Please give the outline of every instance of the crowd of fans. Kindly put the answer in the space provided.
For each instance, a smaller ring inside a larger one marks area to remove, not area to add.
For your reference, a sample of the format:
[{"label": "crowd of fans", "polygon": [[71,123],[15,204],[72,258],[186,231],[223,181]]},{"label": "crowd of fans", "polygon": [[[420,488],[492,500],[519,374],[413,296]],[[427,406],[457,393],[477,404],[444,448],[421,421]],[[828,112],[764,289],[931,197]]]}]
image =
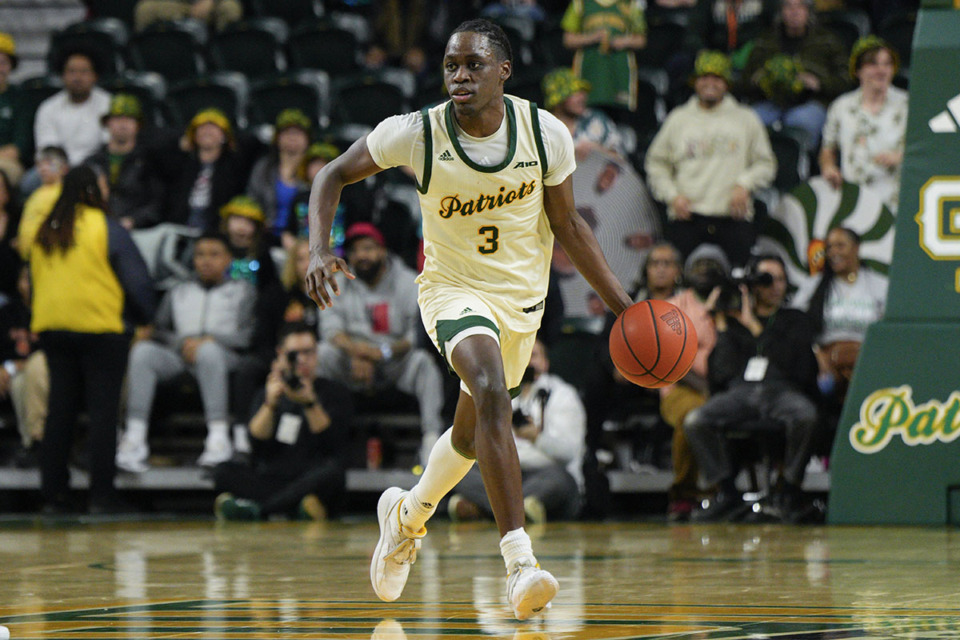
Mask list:
[{"label": "crowd of fans", "polygon": [[[339,154],[344,142],[319,129],[318,117],[293,107],[279,111],[267,140],[214,107],[200,107],[183,130],[155,127],[137,96],[99,87],[98,56],[80,47],[62,51],[51,70],[64,86],[30,113],[8,78],[19,62],[14,38],[0,33],[0,398],[11,400],[20,432],[19,466],[42,464],[45,509],[70,510],[65,466],[82,399],[90,415],[91,511],[121,509],[112,489],[114,469],[139,474],[150,467],[149,424],[156,386],[187,372],[197,379],[208,433],[197,463],[216,469],[218,515],[246,520],[282,514],[319,518],[337,509],[345,472],[344,457],[355,407],[387,388],[418,399],[425,452],[442,430],[450,385],[419,324],[414,278],[423,252],[417,233],[419,212],[391,194],[414,183],[397,170],[347,188],[331,234],[359,278],[345,283],[341,304],[321,315],[305,293],[307,196],[313,175]],[[810,456],[825,453],[866,326],[883,316],[886,277],[859,265],[856,231],[838,227],[826,239],[826,260],[815,286],[794,296],[781,258],[756,254],[755,241],[763,226],[756,192],[770,188],[778,166],[767,132],[792,127],[804,134],[810,158],[835,189],[845,181],[878,190],[895,213],[908,104],[897,50],[874,34],[847,46],[816,8],[845,9],[844,3],[803,0],[672,0],[599,2],[356,2],[376,36],[363,53],[369,66],[403,65],[427,86],[439,75],[438,46],[448,24],[481,12],[508,25],[531,25],[535,34],[558,28],[571,65],[557,65],[537,88],[543,104],[572,130],[579,159],[595,152],[633,164],[663,208],[664,237],[646,253],[634,299],[663,298],[681,306],[696,323],[701,351],[688,377],[656,395],[655,406],[673,432],[670,518],[713,520],[742,516],[742,501],[732,484],[737,471],[727,447],[731,430],[750,422],[763,422],[787,441],[774,513],[791,522],[810,514],[799,490]],[[605,421],[649,404],[650,394],[621,380],[604,352],[572,387],[549,372],[550,336],[538,346],[517,405],[516,431],[532,520],[576,517],[591,497],[589,470]],[[649,142],[627,149],[622,112],[636,109],[637,63],[660,29],[679,20],[688,27],[682,42],[662,64],[671,78],[664,99],[672,109]],[[132,29],[167,19],[200,19],[213,31],[243,19],[244,5],[235,0],[139,1]],[[168,225],[190,240],[189,251],[178,257],[188,277],[163,286],[143,233]],[[455,518],[483,517],[488,509],[469,475],[448,506]],[[746,267],[753,279],[729,288],[732,267]],[[881,21],[886,7],[850,3]],[[398,20],[373,20],[379,8]]]}]

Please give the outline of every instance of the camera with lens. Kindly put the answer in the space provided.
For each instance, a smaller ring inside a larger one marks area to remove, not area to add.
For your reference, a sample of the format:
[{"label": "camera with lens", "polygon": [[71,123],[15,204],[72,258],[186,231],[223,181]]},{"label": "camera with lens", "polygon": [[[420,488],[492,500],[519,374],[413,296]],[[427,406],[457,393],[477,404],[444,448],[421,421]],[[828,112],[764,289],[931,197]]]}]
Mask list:
[{"label": "camera with lens", "polygon": [[773,277],[770,273],[762,271],[758,272],[751,269],[741,269],[737,268],[728,276],[721,271],[712,272],[710,276],[714,278],[710,288],[716,286],[720,287],[720,294],[717,300],[715,309],[722,311],[739,310],[742,304],[740,286],[745,284],[749,289],[758,286],[768,286],[774,283]]},{"label": "camera with lens", "polygon": [[296,391],[302,386],[302,381],[296,371],[298,354],[294,350],[286,354],[288,363],[288,367],[283,376],[284,382],[290,389]]}]

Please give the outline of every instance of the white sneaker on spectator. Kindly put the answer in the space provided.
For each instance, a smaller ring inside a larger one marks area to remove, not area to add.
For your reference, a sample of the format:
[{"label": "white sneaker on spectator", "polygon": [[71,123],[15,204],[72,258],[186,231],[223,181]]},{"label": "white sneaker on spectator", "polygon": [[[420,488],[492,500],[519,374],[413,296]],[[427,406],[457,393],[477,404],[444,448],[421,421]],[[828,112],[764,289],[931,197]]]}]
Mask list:
[{"label": "white sneaker on spectator", "polygon": [[400,597],[408,577],[411,565],[416,561],[417,550],[421,547],[421,539],[426,533],[425,527],[418,532],[412,532],[401,524],[399,514],[402,500],[410,493],[397,487],[393,487],[386,490],[380,497],[377,510],[380,530],[380,537],[372,558],[370,573],[372,586],[378,597],[384,601],[393,601]]},{"label": "white sneaker on spectator", "polygon": [[115,461],[117,468],[123,471],[134,473],[142,473],[150,469],[147,461],[149,457],[149,448],[146,442],[138,442],[124,436],[121,440],[118,446]]},{"label": "white sneaker on spectator", "polygon": [[233,448],[230,439],[225,435],[221,437],[213,436],[207,436],[205,443],[204,451],[198,459],[197,464],[203,467],[212,467],[229,460],[233,454]]},{"label": "white sneaker on spectator", "polygon": [[517,620],[525,620],[549,607],[551,601],[558,591],[560,585],[554,576],[536,565],[521,561],[514,564],[507,577],[507,600],[512,609]]}]

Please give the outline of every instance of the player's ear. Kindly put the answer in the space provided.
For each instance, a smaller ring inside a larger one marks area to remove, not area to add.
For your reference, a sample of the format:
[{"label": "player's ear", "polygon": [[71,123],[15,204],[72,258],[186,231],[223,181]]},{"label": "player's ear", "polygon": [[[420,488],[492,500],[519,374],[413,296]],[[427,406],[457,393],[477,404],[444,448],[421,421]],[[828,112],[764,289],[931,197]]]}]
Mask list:
[{"label": "player's ear", "polygon": [[502,62],[501,61],[500,76],[501,81],[505,81],[512,76],[512,63],[508,60],[506,60]]}]

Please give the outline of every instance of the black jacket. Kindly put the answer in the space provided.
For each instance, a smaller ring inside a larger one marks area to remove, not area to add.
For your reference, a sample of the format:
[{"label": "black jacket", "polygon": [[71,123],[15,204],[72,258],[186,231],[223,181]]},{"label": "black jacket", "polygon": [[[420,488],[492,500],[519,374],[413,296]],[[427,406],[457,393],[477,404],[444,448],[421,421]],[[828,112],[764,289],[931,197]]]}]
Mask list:
[{"label": "black jacket", "polygon": [[814,336],[810,319],[805,313],[797,309],[781,308],[773,316],[757,318],[765,328],[756,339],[737,319],[728,316],[728,329],[718,333],[717,343],[708,359],[708,374],[711,388],[715,391],[720,391],[742,384],[749,384],[742,378],[749,359],[759,355],[769,359],[764,382],[778,381],[786,383],[798,391],[815,395],[818,366],[813,352]]}]

